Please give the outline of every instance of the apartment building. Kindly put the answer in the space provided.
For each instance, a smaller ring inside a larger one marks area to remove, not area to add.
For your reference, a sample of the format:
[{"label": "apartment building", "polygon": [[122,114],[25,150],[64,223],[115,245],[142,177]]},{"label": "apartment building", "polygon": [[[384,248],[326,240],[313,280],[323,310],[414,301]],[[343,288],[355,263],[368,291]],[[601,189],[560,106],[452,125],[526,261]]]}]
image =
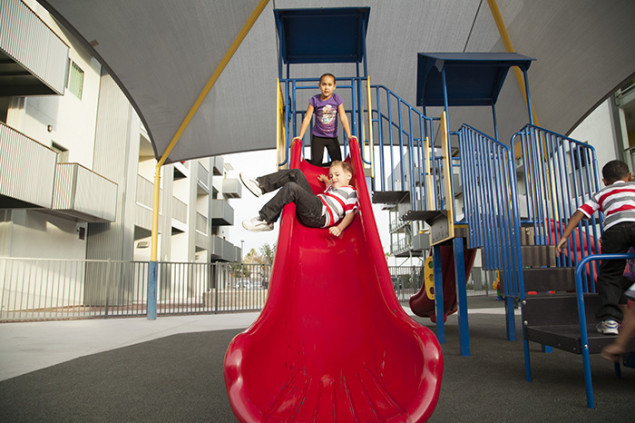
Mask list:
[{"label": "apartment building", "polygon": [[[156,163],[149,136],[140,118],[116,82],[83,45],[64,29],[34,0],[4,0],[0,5],[0,257],[54,258],[69,260],[104,259],[129,261],[149,259],[154,175]],[[162,166],[159,232],[159,261],[197,262],[241,260],[241,250],[228,240],[225,226],[234,225],[233,209],[228,200],[242,196],[239,180],[226,177],[232,166],[221,157],[213,157]]]}]

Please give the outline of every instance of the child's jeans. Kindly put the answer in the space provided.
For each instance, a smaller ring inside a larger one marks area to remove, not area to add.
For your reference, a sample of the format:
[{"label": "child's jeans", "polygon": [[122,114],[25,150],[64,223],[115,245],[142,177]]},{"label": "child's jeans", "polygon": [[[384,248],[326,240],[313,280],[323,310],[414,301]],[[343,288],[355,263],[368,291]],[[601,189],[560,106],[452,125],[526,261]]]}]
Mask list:
[{"label": "child's jeans", "polygon": [[342,157],[338,138],[328,138],[316,136],[312,136],[311,147],[311,160],[309,162],[317,166],[322,166],[324,149],[326,148],[330,158],[331,162],[337,160],[341,161]]},{"label": "child's jeans", "polygon": [[299,169],[285,169],[271,174],[256,178],[263,193],[270,192],[280,188],[273,198],[259,211],[260,218],[269,223],[277,221],[285,205],[291,203],[295,203],[296,207],[296,214],[301,223],[310,227],[323,227],[326,221],[324,215],[322,214],[323,208],[322,202],[318,196],[314,195],[310,185],[305,176]]},{"label": "child's jeans", "polygon": [[[626,260],[602,260],[599,269],[599,274],[597,280],[597,290],[602,303],[600,310],[596,313],[596,317],[601,320],[612,319],[621,322],[623,318],[623,313],[619,305],[621,303],[625,303],[624,293],[632,283],[623,276],[626,264]],[[627,253],[630,247],[635,245],[635,223],[629,222],[624,222],[615,225],[607,230],[602,234],[602,254],[616,254]]]}]

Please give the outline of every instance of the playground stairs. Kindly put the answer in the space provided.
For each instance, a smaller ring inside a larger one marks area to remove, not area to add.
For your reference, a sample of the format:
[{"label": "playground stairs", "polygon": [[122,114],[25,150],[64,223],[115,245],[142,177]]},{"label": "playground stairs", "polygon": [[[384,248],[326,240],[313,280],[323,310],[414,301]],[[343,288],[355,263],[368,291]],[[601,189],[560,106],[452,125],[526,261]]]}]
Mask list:
[{"label": "playground stairs", "polygon": [[[521,301],[525,339],[580,355],[583,350],[576,292],[575,267],[557,267],[555,249],[553,245],[531,245],[533,236],[521,236],[521,250],[525,291],[525,298]],[[598,294],[586,292],[583,296],[588,338],[588,349],[591,354],[600,353],[602,348],[614,341],[615,336],[601,334],[596,331],[597,320],[594,314],[601,304]],[[527,233],[532,228],[523,228],[523,232]],[[635,350],[635,341],[632,346]]]}]

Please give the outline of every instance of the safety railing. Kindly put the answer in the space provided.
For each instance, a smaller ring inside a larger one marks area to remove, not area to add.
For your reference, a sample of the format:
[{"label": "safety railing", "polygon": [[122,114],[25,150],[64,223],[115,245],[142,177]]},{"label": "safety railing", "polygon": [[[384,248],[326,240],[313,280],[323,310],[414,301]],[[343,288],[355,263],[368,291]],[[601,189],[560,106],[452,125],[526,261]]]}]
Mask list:
[{"label": "safety railing", "polygon": [[520,220],[517,200],[516,177],[513,158],[510,147],[465,124],[458,130],[460,155],[464,158],[460,163],[463,184],[464,206],[469,234],[470,248],[482,248],[483,268],[488,270],[501,269],[504,280],[505,296],[523,297],[524,289],[520,243]]},{"label": "safety railing", "polygon": [[[374,191],[409,191],[412,211],[442,209],[444,199],[442,185],[439,180],[442,173],[442,163],[437,152],[441,146],[436,146],[434,138],[434,126],[438,124],[439,118],[429,118],[383,85],[369,85],[369,79],[361,77],[346,77],[337,79],[337,90],[351,107],[346,109],[350,120],[352,134],[358,136],[362,150],[362,160],[370,169]],[[319,78],[291,78],[278,80],[278,120],[277,124],[278,158],[279,167],[286,166],[291,141],[298,133],[305,114],[309,96],[299,94],[307,89],[315,92]],[[348,150],[348,141],[343,133],[344,157]],[[305,139],[310,138],[312,123],[305,134]]]},{"label": "safety railing", "polygon": [[437,202],[442,196],[442,189],[435,176],[441,174],[441,163],[438,156],[434,138],[434,124],[438,119],[429,118],[383,85],[371,85],[374,101],[372,113],[373,132],[378,150],[376,168],[374,174],[379,177],[379,182],[373,181],[375,191],[411,191],[411,210],[429,210],[442,208]]},{"label": "safety railing", "polygon": [[[0,322],[33,321],[122,317],[138,317],[147,315],[147,290],[148,262],[104,260],[74,260],[19,258],[0,258]],[[256,311],[260,311],[266,302],[272,265],[232,263],[228,262],[198,263],[158,262],[157,312],[158,316]],[[401,280],[394,285],[399,298],[405,301],[420,289],[421,279],[418,275],[420,267],[404,266],[394,266],[389,268],[394,281]]]},{"label": "safety railing", "polygon": [[[279,92],[278,96],[279,122],[277,126],[279,130],[278,138],[278,167],[287,165],[291,143],[294,137],[298,134],[305,115],[309,97],[316,93],[319,78],[288,78],[279,80]],[[367,82],[367,78],[359,77],[337,77],[337,91],[345,100],[345,106],[349,121],[352,135],[357,136],[363,148],[369,140],[371,135],[366,135],[364,118],[364,93],[363,84]],[[367,164],[371,164],[372,153],[366,153],[366,149],[362,148],[362,160]],[[344,157],[348,150],[348,140],[345,133],[340,130],[340,136],[344,143]],[[310,139],[312,127],[312,122],[308,128],[303,139]],[[311,94],[306,96],[300,95],[301,91],[311,90]]]},{"label": "safety railing", "polygon": [[[512,137],[513,146],[519,145],[522,152],[522,169],[524,177],[521,181],[526,192],[525,207],[527,215],[523,220],[524,224],[533,226],[536,245],[554,245],[562,234],[572,214],[596,192],[600,189],[600,178],[595,149],[590,145],[533,125],[527,125]],[[557,266],[575,266],[582,258],[599,252],[598,238],[602,230],[603,217],[594,215],[591,219],[585,219],[579,223],[566,250],[557,259]]]},{"label": "safety railing", "polygon": [[588,408],[595,408],[592,384],[592,378],[590,364],[590,356],[585,306],[584,303],[584,294],[589,292],[587,284],[583,282],[588,271],[591,262],[597,262],[601,260],[631,260],[635,259],[635,254],[596,254],[594,255],[589,255],[580,260],[576,267],[575,273],[576,289],[576,295],[580,332],[580,342],[583,361],[583,365],[587,403]]}]

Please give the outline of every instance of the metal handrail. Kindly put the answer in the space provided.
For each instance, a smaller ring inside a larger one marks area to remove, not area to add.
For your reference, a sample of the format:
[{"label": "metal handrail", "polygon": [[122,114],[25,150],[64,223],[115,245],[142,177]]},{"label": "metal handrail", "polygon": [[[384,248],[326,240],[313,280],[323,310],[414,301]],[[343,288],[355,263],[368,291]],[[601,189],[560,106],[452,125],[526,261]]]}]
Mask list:
[{"label": "metal handrail", "polygon": [[482,247],[484,269],[501,269],[505,282],[505,296],[524,297],[524,283],[522,269],[522,260],[520,248],[520,221],[517,197],[517,186],[512,152],[512,148],[465,124],[458,130],[460,155],[464,159],[460,161],[461,176],[463,181],[465,214],[472,248]]},{"label": "metal handrail", "polygon": [[[306,112],[304,108],[298,109],[297,104],[297,90],[315,90],[315,84],[319,82],[319,78],[285,78],[279,80],[280,85],[284,87],[281,94],[284,98],[284,109],[285,134],[284,138],[286,142],[285,149],[285,158],[287,158],[291,147],[291,143],[298,131],[298,121],[302,121]],[[345,111],[350,115],[351,132],[353,136],[357,136],[363,125],[363,111],[361,94],[362,92],[362,83],[368,78],[360,77],[337,77],[337,86],[338,90],[350,90],[351,94],[351,108]],[[344,156],[346,156],[348,149],[348,140],[345,133],[343,134],[344,148]],[[367,164],[371,162],[365,158],[363,148],[361,152],[363,161]],[[312,125],[306,133],[311,134]],[[279,167],[286,163],[286,159],[283,163],[278,163]],[[364,139],[360,139],[361,146],[364,142]],[[303,141],[303,152],[304,150],[304,139]],[[364,133],[360,135],[364,138]],[[304,85],[310,83],[312,85]]]},{"label": "metal handrail", "polygon": [[595,262],[601,260],[622,260],[635,259],[635,254],[594,254],[584,257],[576,266],[575,274],[576,290],[576,294],[580,332],[580,340],[583,360],[583,364],[587,404],[587,408],[595,408],[594,402],[590,364],[590,357],[586,318],[584,302],[584,293],[589,292],[583,285],[583,272],[589,262]]},{"label": "metal handrail", "polygon": [[[382,85],[370,85],[375,93],[375,102],[372,121],[376,129],[375,133],[379,150],[379,160],[378,160],[380,183],[376,184],[378,191],[391,191],[406,190],[411,192],[411,210],[428,210],[439,208],[435,201],[443,195],[440,185],[434,182],[435,175],[440,175],[441,170],[437,161],[433,127],[433,122],[439,120],[426,116],[388,88]],[[399,156],[399,180],[391,179],[389,186],[386,182],[386,165],[393,176],[397,165],[395,158],[395,148]],[[388,148],[389,158],[385,158],[385,148]],[[429,194],[431,190],[435,192],[432,198]],[[414,195],[420,191],[420,195]],[[408,161],[404,162],[406,156]]]}]

